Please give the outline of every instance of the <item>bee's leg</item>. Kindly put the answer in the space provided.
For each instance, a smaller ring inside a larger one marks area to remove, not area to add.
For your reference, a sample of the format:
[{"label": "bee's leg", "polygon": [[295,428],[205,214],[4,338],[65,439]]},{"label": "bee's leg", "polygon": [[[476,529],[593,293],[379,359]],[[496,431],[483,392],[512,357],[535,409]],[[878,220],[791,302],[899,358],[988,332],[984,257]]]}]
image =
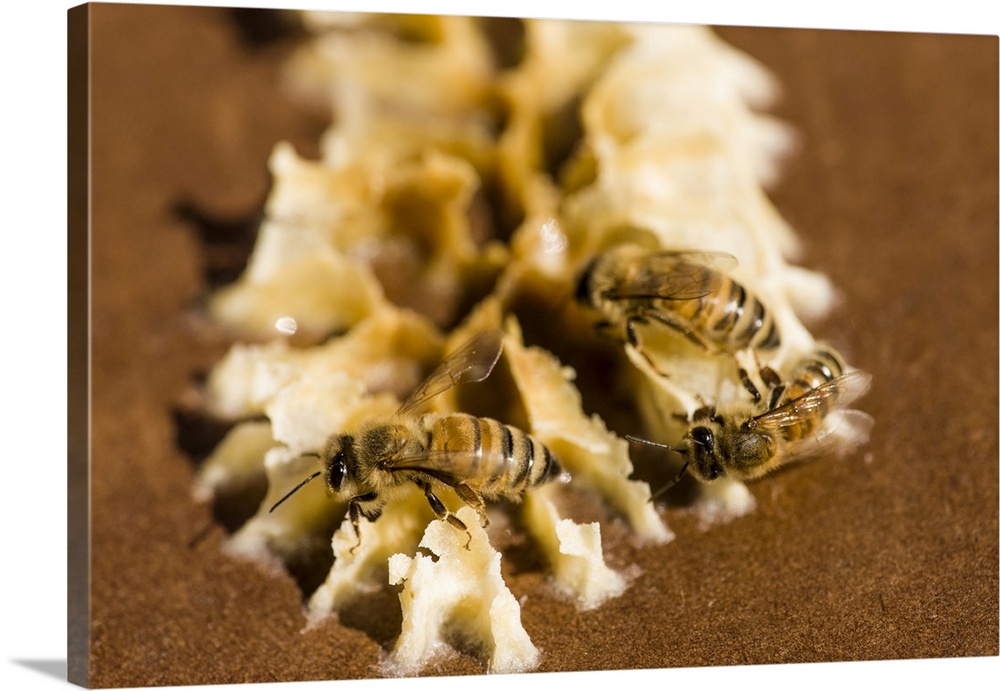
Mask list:
[{"label": "bee's leg", "polygon": [[769,381],[767,382],[771,389],[771,394],[768,406],[768,410],[772,410],[776,408],[780,400],[786,389],[785,384],[778,379],[777,374],[772,370],[768,370],[774,375],[775,379],[773,382]]},{"label": "bee's leg", "polygon": [[738,372],[740,380],[743,386],[750,394],[754,401],[754,402],[759,403],[762,397],[760,392],[750,378],[748,371],[742,367],[738,367]]},{"label": "bee's leg", "polygon": [[481,496],[467,485],[463,483],[454,486],[453,488],[459,497],[464,502],[476,510],[479,515],[481,520],[481,524],[485,529],[489,524],[485,504]]},{"label": "bee's leg", "polygon": [[761,371],[762,378],[771,390],[771,395],[768,407],[769,410],[774,409],[777,405],[785,391],[786,387],[777,373],[769,367],[765,367]]},{"label": "bee's leg", "polygon": [[776,407],[781,396],[784,392],[785,388],[780,376],[772,367],[761,364],[756,350],[752,350],[754,359],[761,380],[768,389],[770,393],[767,409],[772,410]]},{"label": "bee's leg", "polygon": [[763,366],[760,370],[760,375],[765,384],[772,390],[782,385],[782,382],[777,372],[772,368],[768,366]]},{"label": "bee's leg", "polygon": [[716,418],[716,411],[715,407],[706,403],[698,394],[697,398],[703,405],[697,409],[688,417],[687,421],[692,422],[700,420],[708,420]]},{"label": "bee's leg", "polygon": [[760,361],[758,353],[755,349],[751,349],[756,367],[761,379],[769,389],[774,389],[782,383],[779,374],[773,368],[768,365],[762,365]]},{"label": "bee's leg", "polygon": [[670,318],[659,312],[647,312],[646,316],[650,317],[665,326],[681,333],[693,343],[706,351],[711,355],[715,355],[721,352],[719,348],[696,331],[685,324]]},{"label": "bee's leg", "polygon": [[626,333],[628,342],[633,345],[637,349],[641,349],[641,343],[635,328],[637,324],[648,324],[644,319],[635,318],[633,319],[629,319],[626,323]]},{"label": "bee's leg", "polygon": [[349,553],[353,554],[355,550],[360,544],[361,539],[359,526],[360,522],[360,518],[363,514],[370,522],[375,520],[381,515],[381,506],[371,511],[363,511],[360,504],[374,501],[379,498],[376,492],[371,492],[366,494],[352,497],[348,505],[348,514],[356,536],[358,541],[351,549]]},{"label": "bee's leg", "polygon": [[772,391],[771,397],[768,406],[768,410],[773,410],[777,407],[780,400],[785,391],[785,386],[782,384],[775,387]]},{"label": "bee's leg", "polygon": [[435,495],[430,484],[422,481],[416,481],[416,483],[423,491],[432,509],[439,519],[445,520],[456,528],[467,533],[469,539],[465,546],[468,550],[471,543],[472,536],[464,522],[456,516],[450,512],[440,499]]},{"label": "bee's leg", "polygon": [[646,320],[641,318],[634,318],[626,321],[626,332],[628,341],[658,375],[664,378],[669,378],[669,375],[663,371],[647,352],[640,340],[637,332],[635,328],[635,324],[647,324]]},{"label": "bee's leg", "polygon": [[366,511],[361,508],[361,504],[372,502],[378,499],[377,492],[371,492],[366,494],[354,496],[349,502],[348,509],[350,519],[356,535],[360,538],[359,525],[361,516],[364,515],[369,521],[373,521],[377,519],[381,513],[381,508],[377,508],[373,510]]}]

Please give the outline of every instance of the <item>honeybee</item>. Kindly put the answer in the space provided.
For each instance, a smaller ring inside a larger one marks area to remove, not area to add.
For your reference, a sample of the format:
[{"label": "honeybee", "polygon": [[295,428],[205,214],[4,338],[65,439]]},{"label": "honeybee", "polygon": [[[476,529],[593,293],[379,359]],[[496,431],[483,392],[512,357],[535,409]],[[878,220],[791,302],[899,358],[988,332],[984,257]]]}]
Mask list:
[{"label": "honeybee", "polygon": [[[871,378],[869,374],[856,370],[846,372],[843,357],[832,348],[824,345],[798,363],[787,380],[779,383],[775,372],[760,376],[771,390],[766,401],[745,378],[744,383],[754,400],[746,403],[738,403],[718,412],[709,406],[696,411],[679,448],[629,436],[629,440],[675,451],[684,457],[685,463],[674,481],[659,491],[657,495],[677,482],[688,468],[699,481],[710,482],[725,477],[743,481],[758,478],[787,463],[829,449],[867,434],[873,423],[872,417],[858,410],[846,410],[847,406],[867,391]],[[834,410],[853,426],[850,435],[837,435],[841,430],[826,424]]]},{"label": "honeybee", "polygon": [[655,364],[641,346],[636,329],[637,325],[657,325],[673,329],[710,353],[733,353],[750,347],[758,351],[772,350],[780,345],[780,336],[773,315],[754,294],[727,275],[737,264],[736,258],[725,252],[649,250],[636,245],[622,244],[598,254],[586,265],[577,278],[575,297],[579,303],[600,313],[604,320],[598,324],[599,331],[618,330],[617,337],[627,339],[655,369]]},{"label": "honeybee", "polygon": [[435,515],[467,533],[466,525],[446,507],[434,492],[439,486],[450,486],[462,501],[476,509],[484,525],[488,523],[484,499],[518,499],[528,489],[553,480],[563,473],[558,461],[546,446],[521,430],[495,420],[462,413],[417,415],[418,411],[434,397],[459,384],[483,381],[492,372],[502,351],[503,333],[498,329],[479,333],[447,358],[410,395],[393,416],[370,419],[354,433],[331,435],[322,453],[308,454],[320,457],[326,466],[301,482],[271,507],[271,512],[309,481],[324,473],[330,492],[349,491],[348,514],[358,538],[360,516],[375,521],[391,493],[410,482],[422,489]]}]

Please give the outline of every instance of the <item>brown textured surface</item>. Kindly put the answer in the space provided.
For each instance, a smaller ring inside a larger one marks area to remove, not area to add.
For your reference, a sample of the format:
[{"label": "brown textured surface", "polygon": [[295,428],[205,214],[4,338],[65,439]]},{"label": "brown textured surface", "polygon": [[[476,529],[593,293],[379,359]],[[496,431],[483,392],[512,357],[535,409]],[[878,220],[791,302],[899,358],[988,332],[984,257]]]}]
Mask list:
[{"label": "brown textured surface", "polygon": [[[878,419],[869,455],[804,465],[752,485],[758,512],[704,533],[679,509],[665,515],[678,539],[662,547],[637,549],[609,527],[605,543],[613,565],[636,561],[644,571],[624,596],[586,614],[546,594],[541,573],[523,572],[508,579],[515,596],[526,596],[522,623],[544,653],[539,671],[998,655],[998,311],[997,38],[729,28],[719,34],[772,68],[787,93],[777,113],[801,131],[803,146],[771,197],[807,244],[806,265],[827,272],[844,293],[844,307],[817,330],[845,347],[855,364],[874,373],[874,388],[861,406]],[[192,376],[218,359],[226,344],[196,328],[188,309],[204,293],[203,249],[193,229],[170,211],[185,198],[218,215],[237,216],[253,209],[267,191],[266,158],[274,141],[288,138],[307,151],[317,129],[276,92],[279,51],[242,44],[230,15],[221,10],[100,4],[91,8],[93,76],[93,332],[91,685],[105,687],[371,677],[393,627],[332,620],[305,634],[297,584],[284,574],[269,574],[219,553],[226,532],[190,496],[193,465],[178,446],[173,411]],[[457,658],[428,673],[477,675],[482,669],[472,658]]]}]

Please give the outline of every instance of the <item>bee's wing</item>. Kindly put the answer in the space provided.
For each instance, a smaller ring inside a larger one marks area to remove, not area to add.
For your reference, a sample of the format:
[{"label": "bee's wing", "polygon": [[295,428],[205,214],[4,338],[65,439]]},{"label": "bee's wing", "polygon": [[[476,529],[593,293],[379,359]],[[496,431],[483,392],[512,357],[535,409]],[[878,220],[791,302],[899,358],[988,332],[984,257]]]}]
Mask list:
[{"label": "bee's wing", "polygon": [[874,418],[865,412],[852,409],[834,410],[821,427],[812,434],[793,442],[789,442],[785,456],[786,463],[812,456],[827,455],[834,451],[837,455],[847,454],[858,446],[867,442],[874,423]]},{"label": "bee's wing", "polygon": [[491,373],[501,354],[503,342],[503,332],[499,329],[492,329],[479,333],[454,352],[447,356],[435,370],[420,384],[416,387],[399,409],[398,414],[403,415],[411,412],[420,407],[433,397],[440,394],[458,384],[482,381]]},{"label": "bee's wing", "polygon": [[871,374],[856,370],[844,374],[813,389],[805,394],[761,415],[751,418],[754,425],[769,429],[780,429],[817,416],[822,415],[835,408],[843,408],[864,394],[868,389],[871,379]]},{"label": "bee's wing", "polygon": [[478,451],[471,449],[449,450],[435,449],[422,451],[385,462],[385,469],[391,471],[409,470],[423,472],[446,484],[453,486],[466,480],[479,478],[494,477],[501,474],[508,460],[500,453],[482,449]]},{"label": "bee's wing", "polygon": [[643,269],[621,283],[610,297],[614,299],[627,299],[650,298],[682,300],[698,299],[715,291],[722,285],[724,274],[736,267],[737,261],[734,256],[724,252],[706,251],[659,251],[645,256],[642,261]]}]

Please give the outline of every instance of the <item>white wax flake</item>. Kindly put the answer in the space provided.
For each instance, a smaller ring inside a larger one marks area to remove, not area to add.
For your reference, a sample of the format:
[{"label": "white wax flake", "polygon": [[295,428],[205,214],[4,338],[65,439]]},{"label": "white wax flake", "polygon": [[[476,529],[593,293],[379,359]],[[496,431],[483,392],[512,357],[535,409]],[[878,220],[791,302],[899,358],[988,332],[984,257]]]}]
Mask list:
[{"label": "white wax flake", "polygon": [[524,503],[524,517],[530,531],[552,572],[556,588],[576,601],[581,610],[595,609],[609,599],[621,595],[628,585],[628,578],[606,566],[603,555],[600,523],[579,524],[569,519],[560,518],[555,507],[542,490],[527,494]]},{"label": "white wax flake", "polygon": [[219,416],[232,419],[254,415],[263,412],[263,403],[274,388],[274,382],[258,376],[262,364],[278,363],[290,361],[292,357],[285,341],[273,341],[264,345],[236,343],[213,369],[208,378],[205,391],[209,410]]},{"label": "white wax flake", "polygon": [[394,676],[415,674],[456,640],[480,651],[490,673],[505,674],[529,671],[538,664],[539,653],[520,622],[520,606],[501,577],[501,555],[491,546],[475,511],[464,506],[455,514],[469,527],[467,533],[440,519],[429,524],[419,545],[431,554],[418,553],[413,557],[400,553],[389,559],[389,583],[403,586],[399,596],[403,615],[402,630],[384,670]]},{"label": "white wax flake", "polygon": [[204,500],[209,499],[221,488],[252,481],[264,473],[264,457],[267,451],[276,446],[269,422],[256,420],[241,422],[234,426],[201,465],[196,476],[195,495]]},{"label": "white wax flake", "polygon": [[[869,440],[875,421],[873,417],[867,413],[857,410],[836,410],[831,413],[819,433],[822,437],[819,444],[824,447],[832,450],[837,457],[841,458],[856,451],[859,446],[866,444]],[[866,454],[866,461],[870,460],[870,454]]]},{"label": "white wax flake", "polygon": [[331,248],[285,261],[264,278],[252,281],[248,274],[217,292],[209,302],[209,310],[216,321],[238,332],[270,337],[276,320],[293,311],[301,328],[320,334],[335,332],[352,326],[380,307],[385,301],[382,289],[370,268]]},{"label": "white wax flake", "polygon": [[275,323],[275,330],[284,335],[294,335],[298,329],[298,324],[294,317],[288,316],[282,316]]},{"label": "white wax flake", "polygon": [[538,174],[526,187],[524,200],[525,218],[514,231],[509,242],[511,259],[504,277],[512,281],[518,271],[535,270],[550,277],[554,281],[564,281],[571,272],[569,261],[569,240],[559,218],[560,194],[551,180]]},{"label": "white wax flake", "polygon": [[320,468],[317,459],[303,456],[280,445],[268,451],[263,459],[268,481],[268,491],[258,510],[227,542],[227,551],[254,557],[278,556],[284,558],[310,549],[316,545],[321,527],[338,511],[343,511],[343,503],[327,495],[324,481],[318,477],[303,487],[274,511],[269,510],[295,486]]},{"label": "white wax flake", "polygon": [[695,504],[695,511],[703,530],[718,524],[727,523],[735,518],[748,514],[756,509],[756,501],[745,484],[739,481],[724,478],[713,483],[701,486],[701,493]]},{"label": "white wax flake", "polygon": [[310,625],[339,610],[345,604],[385,586],[387,575],[387,560],[397,552],[412,553],[416,548],[422,533],[433,515],[422,492],[414,486],[386,504],[380,517],[375,523],[361,517],[356,535],[348,516],[331,538],[335,561],[325,581],[311,596],[308,606]]},{"label": "white wax flake", "polygon": [[546,254],[550,255],[563,253],[566,249],[568,242],[566,237],[555,219],[550,219],[541,226],[542,251]]},{"label": "white wax flake", "polygon": [[301,452],[309,451],[318,452],[323,448],[329,435],[349,430],[365,419],[376,416],[392,414],[399,405],[395,396],[384,394],[373,396],[367,393],[364,383],[342,371],[329,375],[295,379],[277,393],[264,409],[273,424],[274,438]]},{"label": "white wax flake", "polygon": [[625,516],[639,537],[652,542],[668,542],[674,535],[663,523],[649,499],[651,493],[647,483],[629,479],[633,469],[628,453],[628,443],[610,432],[598,416],[588,416],[583,412],[580,394],[568,378],[566,371],[552,355],[539,348],[523,346],[517,321],[511,318],[507,323],[505,355],[528,415],[532,434],[547,445],[569,472],[575,483],[587,486],[596,491]]}]

